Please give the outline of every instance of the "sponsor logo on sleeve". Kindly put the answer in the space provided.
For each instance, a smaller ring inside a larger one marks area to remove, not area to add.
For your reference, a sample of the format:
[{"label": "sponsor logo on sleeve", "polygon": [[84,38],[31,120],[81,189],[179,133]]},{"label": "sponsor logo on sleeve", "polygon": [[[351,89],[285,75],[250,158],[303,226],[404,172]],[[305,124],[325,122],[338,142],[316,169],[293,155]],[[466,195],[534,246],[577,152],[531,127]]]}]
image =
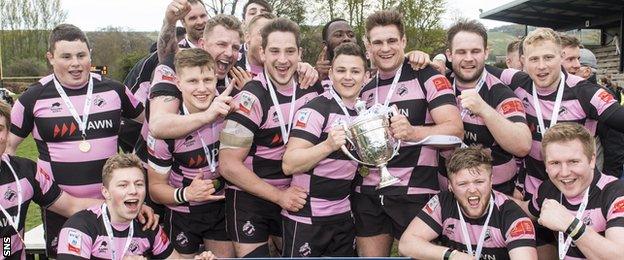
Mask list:
[{"label": "sponsor logo on sleeve", "polygon": [[430,199],[428,203],[425,205],[424,210],[429,214],[433,214],[433,213],[439,205],[439,200],[438,196],[434,196],[434,197]]},{"label": "sponsor logo on sleeve", "polygon": [[604,102],[608,103],[614,100],[614,97],[609,93],[603,89],[600,89],[598,92],[598,97]]},{"label": "sponsor logo on sleeve", "polygon": [[433,83],[437,91],[440,91],[448,89],[452,89],[452,88],[449,81],[444,77],[442,76],[440,76],[434,79],[433,78]]},{"label": "sponsor logo on sleeve", "polygon": [[534,227],[531,221],[529,220],[523,220],[516,222],[516,223],[513,227],[510,232],[510,237],[515,238],[525,235],[533,235],[535,234]]},{"label": "sponsor logo on sleeve", "polygon": [[301,111],[300,111],[297,117],[297,121],[295,125],[297,127],[303,128],[306,127],[308,121],[311,114],[309,110],[303,110]]},{"label": "sponsor logo on sleeve", "polygon": [[250,114],[253,104],[255,101],[251,93],[247,92],[242,92],[241,95],[241,99],[239,105],[239,110],[240,110],[246,114]]},{"label": "sponsor logo on sleeve", "polygon": [[503,115],[507,115],[511,113],[518,112],[524,112],[524,107],[522,103],[518,100],[510,100],[501,104],[501,108]]},{"label": "sponsor logo on sleeve", "polygon": [[82,241],[81,238],[82,234],[75,230],[69,230],[68,235],[68,245],[67,249],[69,252],[73,252],[79,254],[80,254],[81,250],[81,245]]},{"label": "sponsor logo on sleeve", "polygon": [[624,198],[621,198],[613,204],[612,212],[611,213],[613,214],[624,213]]},{"label": "sponsor logo on sleeve", "polygon": [[170,68],[166,66],[161,66],[160,70],[161,74],[161,79],[164,81],[175,81],[176,77],[175,72]]}]

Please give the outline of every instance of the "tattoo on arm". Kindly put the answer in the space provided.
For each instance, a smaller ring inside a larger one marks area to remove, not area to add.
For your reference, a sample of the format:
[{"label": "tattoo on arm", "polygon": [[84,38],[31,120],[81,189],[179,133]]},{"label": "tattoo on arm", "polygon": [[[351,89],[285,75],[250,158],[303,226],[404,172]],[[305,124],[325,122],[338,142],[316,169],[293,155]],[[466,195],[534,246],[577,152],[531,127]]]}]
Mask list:
[{"label": "tattoo on arm", "polygon": [[163,61],[169,55],[176,52],[178,47],[176,42],[175,23],[171,24],[164,20],[159,36],[157,44],[157,52],[159,61]]}]

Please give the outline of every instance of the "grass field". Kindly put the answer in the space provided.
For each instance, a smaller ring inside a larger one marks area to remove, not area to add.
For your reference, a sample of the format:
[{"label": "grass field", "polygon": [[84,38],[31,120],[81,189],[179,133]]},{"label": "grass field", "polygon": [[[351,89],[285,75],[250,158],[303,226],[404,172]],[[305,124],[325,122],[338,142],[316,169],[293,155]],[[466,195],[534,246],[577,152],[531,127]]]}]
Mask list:
[{"label": "grass field", "polygon": [[[37,148],[32,136],[28,136],[20,145],[16,153],[17,156],[28,158],[36,162],[38,155]],[[42,223],[41,218],[40,209],[38,205],[34,203],[30,203],[28,210],[26,221],[26,229],[27,231],[37,226]]]}]

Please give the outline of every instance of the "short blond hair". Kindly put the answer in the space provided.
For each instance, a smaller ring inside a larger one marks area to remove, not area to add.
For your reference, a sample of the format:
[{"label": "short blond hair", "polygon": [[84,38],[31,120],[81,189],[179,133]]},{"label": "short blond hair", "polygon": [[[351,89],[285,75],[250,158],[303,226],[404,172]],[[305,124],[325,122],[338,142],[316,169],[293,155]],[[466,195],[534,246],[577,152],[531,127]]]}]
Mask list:
[{"label": "short blond hair", "polygon": [[595,153],[595,141],[593,137],[586,128],[581,125],[577,123],[569,122],[563,122],[559,123],[547,130],[542,139],[541,144],[541,154],[545,161],[546,157],[545,151],[547,146],[553,143],[563,142],[567,142],[576,140],[580,141],[583,147],[583,151],[587,158],[591,160]]},{"label": "short blond hair", "polygon": [[523,41],[522,45],[523,49],[523,53],[526,53],[526,47],[531,46],[541,43],[545,41],[550,41],[554,43],[561,48],[561,38],[558,33],[553,30],[549,28],[538,28],[528,34]]},{"label": "short blond hair", "polygon": [[122,154],[117,154],[113,156],[108,159],[103,167],[102,172],[102,183],[104,187],[108,188],[109,183],[112,178],[113,172],[118,169],[127,168],[136,168],[140,170],[144,175],[144,171],[140,160],[135,154],[127,153],[120,153]]}]

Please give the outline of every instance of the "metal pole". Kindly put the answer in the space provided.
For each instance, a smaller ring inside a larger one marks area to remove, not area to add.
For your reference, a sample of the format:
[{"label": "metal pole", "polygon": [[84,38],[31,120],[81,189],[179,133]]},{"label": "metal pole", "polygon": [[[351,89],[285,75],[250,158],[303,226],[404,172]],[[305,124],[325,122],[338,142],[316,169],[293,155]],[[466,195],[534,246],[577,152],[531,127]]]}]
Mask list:
[{"label": "metal pole", "polygon": [[2,43],[3,37],[0,37],[0,88],[3,88],[3,77],[2,60]]},{"label": "metal pole", "polygon": [[624,71],[624,36],[623,38],[624,30],[624,12],[622,12],[620,18],[620,29],[618,37],[619,37],[619,41],[620,47],[619,45],[620,50],[619,57],[619,71],[620,73]]}]

